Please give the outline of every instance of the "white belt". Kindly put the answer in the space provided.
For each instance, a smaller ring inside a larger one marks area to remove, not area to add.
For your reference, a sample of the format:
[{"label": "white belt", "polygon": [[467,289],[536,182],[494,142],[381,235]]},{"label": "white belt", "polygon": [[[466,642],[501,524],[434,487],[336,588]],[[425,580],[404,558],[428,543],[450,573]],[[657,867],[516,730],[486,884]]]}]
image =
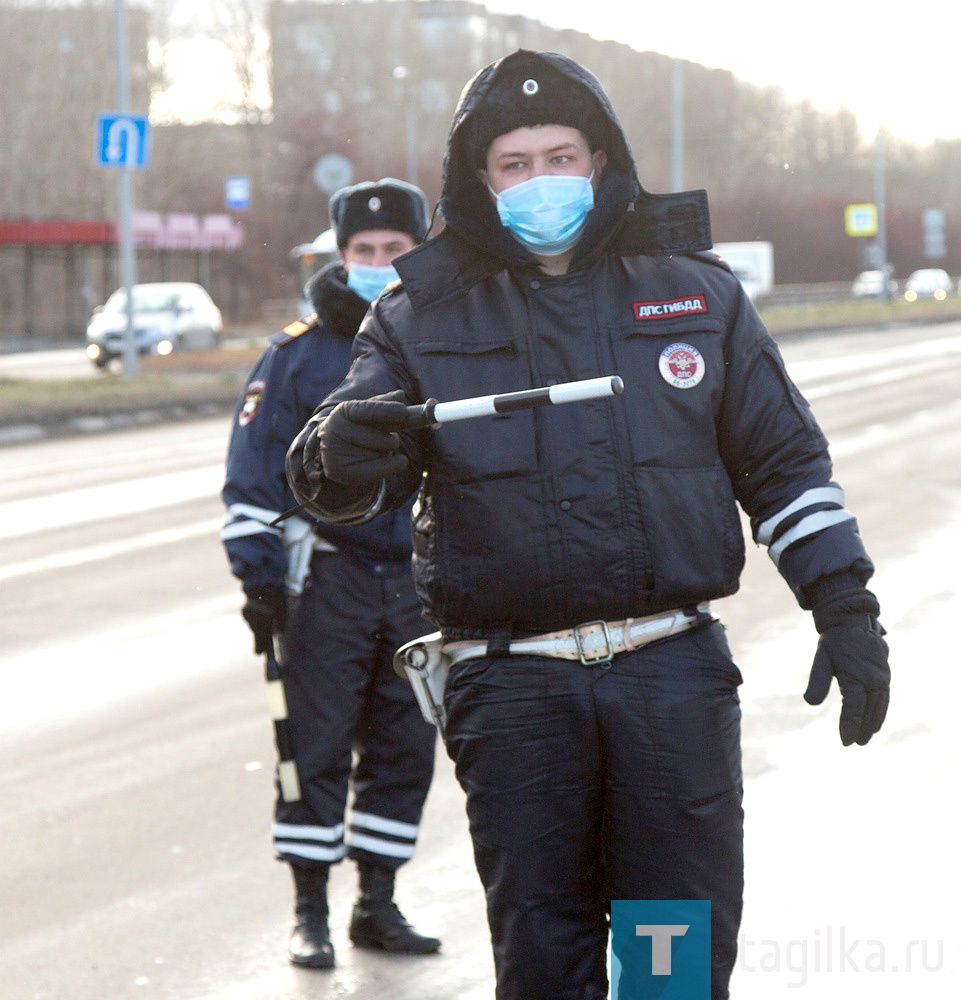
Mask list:
[{"label": "white belt", "polygon": [[[607,622],[599,620],[582,623],[572,628],[512,641],[508,647],[508,655],[531,655],[579,661],[586,665],[610,662],[615,655],[638,648],[646,644],[687,630],[710,614],[709,602],[697,605],[695,614],[679,609],[640,618],[629,618],[619,621]],[[467,659],[488,657],[488,643],[468,641],[447,642],[442,649],[451,664]]]}]

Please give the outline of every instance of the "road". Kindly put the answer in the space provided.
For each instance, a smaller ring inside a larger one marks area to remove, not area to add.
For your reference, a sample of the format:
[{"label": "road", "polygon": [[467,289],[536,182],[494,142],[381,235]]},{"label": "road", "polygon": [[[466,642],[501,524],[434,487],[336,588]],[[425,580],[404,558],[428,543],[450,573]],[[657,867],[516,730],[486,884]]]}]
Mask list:
[{"label": "road", "polygon": [[[439,956],[404,958],[354,951],[345,937],[355,875],[346,863],[332,877],[333,933],[339,967],[327,973],[292,968],[285,959],[291,896],[286,871],[271,858],[269,819],[273,751],[261,677],[217,537],[226,422],[218,419],[4,448],[0,501],[0,680],[0,857],[0,995],[6,1000],[375,1000],[389,991],[396,1000],[488,1000],[494,995],[483,899],[473,868],[462,797],[441,749],[417,855],[399,877],[399,902],[418,927],[445,940]],[[766,1000],[785,988],[821,998],[954,997],[961,989],[953,895],[958,875],[953,798],[959,759],[955,714],[961,687],[952,630],[961,613],[957,568],[961,549],[961,324],[793,339],[783,346],[788,364],[831,439],[838,475],[879,571],[875,580],[892,651],[894,698],[885,730],[866,748],[842,748],[837,737],[837,694],[813,709],[800,699],[814,647],[814,630],[763,553],[751,544],[741,593],[717,605],[742,670],[748,859],[745,918],[732,996],[737,1000]]]}]

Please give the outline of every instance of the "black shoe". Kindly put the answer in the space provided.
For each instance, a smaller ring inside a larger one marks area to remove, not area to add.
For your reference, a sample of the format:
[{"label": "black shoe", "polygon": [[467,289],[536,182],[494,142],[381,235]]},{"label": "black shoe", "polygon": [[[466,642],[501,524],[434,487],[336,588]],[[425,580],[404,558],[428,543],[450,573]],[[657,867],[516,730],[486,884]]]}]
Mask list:
[{"label": "black shoe", "polygon": [[430,954],[439,950],[441,943],[440,939],[419,934],[403,916],[393,901],[394,871],[360,863],[360,896],[353,909],[349,932],[352,943],[357,947],[382,950],[395,953],[416,954]]},{"label": "black shoe", "polygon": [[296,921],[291,934],[288,950],[289,959],[293,964],[313,968],[332,968],[335,963],[333,947],[330,941],[328,923],[327,882],[329,867],[313,868],[303,868],[291,866],[296,892],[295,916]]}]

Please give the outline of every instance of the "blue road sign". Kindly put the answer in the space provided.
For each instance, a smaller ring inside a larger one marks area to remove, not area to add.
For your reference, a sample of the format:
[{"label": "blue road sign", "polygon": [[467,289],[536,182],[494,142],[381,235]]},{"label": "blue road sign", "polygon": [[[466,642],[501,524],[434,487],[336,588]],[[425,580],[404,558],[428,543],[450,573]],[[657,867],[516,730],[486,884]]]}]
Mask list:
[{"label": "blue road sign", "polygon": [[141,169],[147,166],[149,158],[149,125],[146,117],[115,114],[100,114],[98,118],[97,145],[96,163],[103,167]]},{"label": "blue road sign", "polygon": [[245,176],[234,176],[226,178],[225,185],[225,205],[228,210],[242,211],[249,208],[250,200],[250,178]]}]

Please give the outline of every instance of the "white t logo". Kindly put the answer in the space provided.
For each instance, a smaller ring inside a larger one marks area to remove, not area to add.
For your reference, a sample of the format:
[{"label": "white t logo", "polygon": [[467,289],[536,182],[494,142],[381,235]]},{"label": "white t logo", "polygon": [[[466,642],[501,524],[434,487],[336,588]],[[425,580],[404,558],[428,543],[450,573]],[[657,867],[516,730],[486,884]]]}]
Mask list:
[{"label": "white t logo", "polygon": [[672,972],[671,942],[674,936],[683,937],[688,930],[690,925],[635,925],[636,936],[644,936],[652,938],[652,975],[665,975],[670,976]]}]

